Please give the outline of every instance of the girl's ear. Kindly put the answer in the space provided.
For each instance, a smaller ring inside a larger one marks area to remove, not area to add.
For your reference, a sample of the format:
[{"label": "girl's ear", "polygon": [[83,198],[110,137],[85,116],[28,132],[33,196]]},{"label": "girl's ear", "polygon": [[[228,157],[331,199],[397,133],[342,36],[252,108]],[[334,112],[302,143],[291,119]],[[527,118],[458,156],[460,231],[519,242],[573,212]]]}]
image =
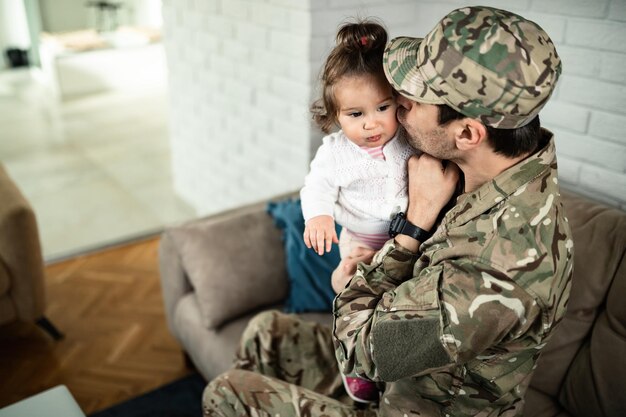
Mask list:
[{"label": "girl's ear", "polygon": [[479,147],[487,137],[487,131],[485,126],[478,120],[469,118],[463,118],[465,119],[458,120],[455,132],[455,139],[457,148],[461,150],[470,150]]}]

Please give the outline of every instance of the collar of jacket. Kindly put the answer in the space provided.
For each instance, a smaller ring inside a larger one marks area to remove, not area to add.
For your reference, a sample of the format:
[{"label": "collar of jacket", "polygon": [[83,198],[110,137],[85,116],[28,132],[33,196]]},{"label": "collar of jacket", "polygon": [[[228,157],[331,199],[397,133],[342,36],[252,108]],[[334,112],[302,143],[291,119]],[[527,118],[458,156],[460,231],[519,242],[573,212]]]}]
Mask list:
[{"label": "collar of jacket", "polygon": [[518,195],[524,192],[528,184],[548,170],[554,170],[553,176],[556,180],[556,153],[553,134],[546,129],[542,129],[542,137],[540,141],[541,148],[530,156],[504,171],[490,181],[484,184],[473,192],[464,194],[458,197],[457,203],[445,216],[442,223],[446,229],[459,226],[489,210],[513,194]]}]

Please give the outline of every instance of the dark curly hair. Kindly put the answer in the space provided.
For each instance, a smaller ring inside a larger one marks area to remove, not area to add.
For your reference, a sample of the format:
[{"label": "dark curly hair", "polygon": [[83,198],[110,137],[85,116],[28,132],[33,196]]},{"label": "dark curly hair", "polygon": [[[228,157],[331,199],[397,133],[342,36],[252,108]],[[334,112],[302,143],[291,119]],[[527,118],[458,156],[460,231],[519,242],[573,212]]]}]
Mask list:
[{"label": "dark curly hair", "polygon": [[321,76],[322,97],[314,102],[311,107],[313,119],[324,133],[329,133],[333,126],[337,124],[338,108],[334,93],[334,86],[341,78],[349,76],[373,75],[386,81],[382,64],[383,54],[387,39],[386,29],[379,23],[371,19],[365,19],[354,23],[345,23],[339,28],[336,38],[336,45],[330,53],[323,68]]},{"label": "dark curly hair", "polygon": [[[485,126],[487,131],[487,140],[495,152],[510,158],[522,156],[535,151],[539,145],[541,137],[541,128],[539,116],[537,115],[527,124],[521,127],[510,129],[500,129],[489,126]],[[459,120],[467,117],[446,104],[437,106],[439,110],[438,121],[440,125],[445,125],[454,120]]]}]

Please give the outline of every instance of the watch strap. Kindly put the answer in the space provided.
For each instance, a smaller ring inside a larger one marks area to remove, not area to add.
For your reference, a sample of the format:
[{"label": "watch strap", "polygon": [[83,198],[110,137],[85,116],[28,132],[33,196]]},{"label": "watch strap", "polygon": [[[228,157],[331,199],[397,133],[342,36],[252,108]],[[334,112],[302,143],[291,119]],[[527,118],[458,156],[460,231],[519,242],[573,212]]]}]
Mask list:
[{"label": "watch strap", "polygon": [[390,225],[389,232],[390,237],[394,237],[400,234],[406,235],[421,242],[423,242],[431,237],[432,233],[424,230],[408,221],[406,217],[405,213],[399,211],[393,219]]}]

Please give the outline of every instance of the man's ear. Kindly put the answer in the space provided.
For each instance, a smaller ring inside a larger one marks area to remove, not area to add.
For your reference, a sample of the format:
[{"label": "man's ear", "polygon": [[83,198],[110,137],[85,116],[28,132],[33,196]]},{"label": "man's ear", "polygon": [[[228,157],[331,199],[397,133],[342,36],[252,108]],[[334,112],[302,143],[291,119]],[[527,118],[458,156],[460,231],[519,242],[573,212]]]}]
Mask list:
[{"label": "man's ear", "polygon": [[479,147],[487,138],[487,131],[485,126],[480,121],[469,118],[465,118],[457,121],[457,125],[455,133],[455,139],[457,148],[461,150],[470,150]]}]

